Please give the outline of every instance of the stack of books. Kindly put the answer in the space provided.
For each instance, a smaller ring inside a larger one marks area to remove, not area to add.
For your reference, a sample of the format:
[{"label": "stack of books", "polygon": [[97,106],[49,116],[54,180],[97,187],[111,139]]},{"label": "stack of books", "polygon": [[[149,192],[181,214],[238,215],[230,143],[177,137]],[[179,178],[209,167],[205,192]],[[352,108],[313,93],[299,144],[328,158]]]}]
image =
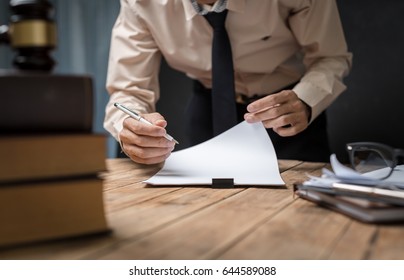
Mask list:
[{"label": "stack of books", "polygon": [[[92,117],[92,82],[90,77],[83,77],[28,74],[4,74],[0,76],[0,87],[9,91],[3,97],[8,108],[0,113],[0,247],[9,246],[31,242],[71,237],[108,231],[103,202],[103,183],[99,176],[100,172],[105,171],[106,143],[106,135],[92,133]],[[52,110],[46,110],[49,105]],[[15,83],[9,83],[14,79]]]}]

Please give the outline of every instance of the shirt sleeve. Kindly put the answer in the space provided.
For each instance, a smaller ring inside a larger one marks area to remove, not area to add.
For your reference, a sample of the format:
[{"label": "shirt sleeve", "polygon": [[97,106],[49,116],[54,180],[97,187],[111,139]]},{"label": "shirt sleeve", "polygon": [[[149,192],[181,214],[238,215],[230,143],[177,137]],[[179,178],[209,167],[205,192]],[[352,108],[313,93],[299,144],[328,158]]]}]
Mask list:
[{"label": "shirt sleeve", "polygon": [[119,141],[119,133],[122,129],[123,125],[123,120],[128,116],[113,106],[116,101],[142,113],[154,112],[156,102],[159,97],[159,88],[158,75],[161,59],[161,54],[153,38],[146,25],[127,0],[121,0],[121,9],[112,31],[106,86],[110,97],[109,101],[106,107],[104,123],[104,128],[108,131]]},{"label": "shirt sleeve", "polygon": [[306,0],[303,5],[294,11],[289,19],[290,27],[298,42],[303,47],[304,63],[307,71],[300,81],[293,89],[301,100],[302,100],[312,108],[311,121],[313,120],[333,102],[346,88],[342,80],[348,73],[350,69],[352,61],[352,54],[347,51],[347,47],[335,0]]}]

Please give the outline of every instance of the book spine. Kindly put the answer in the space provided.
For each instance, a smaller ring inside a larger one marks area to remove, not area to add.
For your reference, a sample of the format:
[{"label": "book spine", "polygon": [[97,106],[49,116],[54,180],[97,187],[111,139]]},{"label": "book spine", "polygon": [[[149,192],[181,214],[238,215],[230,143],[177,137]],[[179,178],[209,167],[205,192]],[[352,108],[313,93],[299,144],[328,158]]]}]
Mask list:
[{"label": "book spine", "polygon": [[2,100],[0,108],[0,134],[11,133],[44,132],[91,132],[92,128],[93,112],[93,100],[92,79],[87,76],[51,75],[29,74],[8,74],[0,73],[0,84]]}]

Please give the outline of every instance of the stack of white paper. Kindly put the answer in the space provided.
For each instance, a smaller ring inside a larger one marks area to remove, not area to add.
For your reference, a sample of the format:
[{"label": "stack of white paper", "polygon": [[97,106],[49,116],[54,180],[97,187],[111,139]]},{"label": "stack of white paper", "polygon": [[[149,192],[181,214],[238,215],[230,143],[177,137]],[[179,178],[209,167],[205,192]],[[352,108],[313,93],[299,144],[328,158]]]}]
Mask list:
[{"label": "stack of white paper", "polygon": [[341,164],[337,159],[335,154],[333,154],[330,159],[331,164],[333,172],[327,169],[323,169],[323,177],[318,177],[310,176],[310,180],[303,183],[309,185],[328,188],[331,188],[333,183],[341,182],[346,183],[370,186],[376,186],[390,188],[400,188],[404,189],[404,165],[396,166],[392,174],[387,178],[382,180],[378,179],[377,172],[370,172],[365,174],[361,174],[350,168]]}]

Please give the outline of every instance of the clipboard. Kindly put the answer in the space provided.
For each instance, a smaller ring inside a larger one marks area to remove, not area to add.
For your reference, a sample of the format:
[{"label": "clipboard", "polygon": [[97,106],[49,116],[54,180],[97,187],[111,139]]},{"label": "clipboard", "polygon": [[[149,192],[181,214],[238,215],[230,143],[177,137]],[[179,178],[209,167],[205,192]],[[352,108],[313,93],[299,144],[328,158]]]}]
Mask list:
[{"label": "clipboard", "polygon": [[162,187],[171,186],[196,186],[218,188],[227,188],[251,186],[267,187],[280,186],[286,186],[280,174],[277,158],[272,142],[261,122],[251,124],[244,121],[215,137],[197,145],[178,151],[173,152],[166,160],[161,170],[151,177],[143,182],[149,185]]}]

